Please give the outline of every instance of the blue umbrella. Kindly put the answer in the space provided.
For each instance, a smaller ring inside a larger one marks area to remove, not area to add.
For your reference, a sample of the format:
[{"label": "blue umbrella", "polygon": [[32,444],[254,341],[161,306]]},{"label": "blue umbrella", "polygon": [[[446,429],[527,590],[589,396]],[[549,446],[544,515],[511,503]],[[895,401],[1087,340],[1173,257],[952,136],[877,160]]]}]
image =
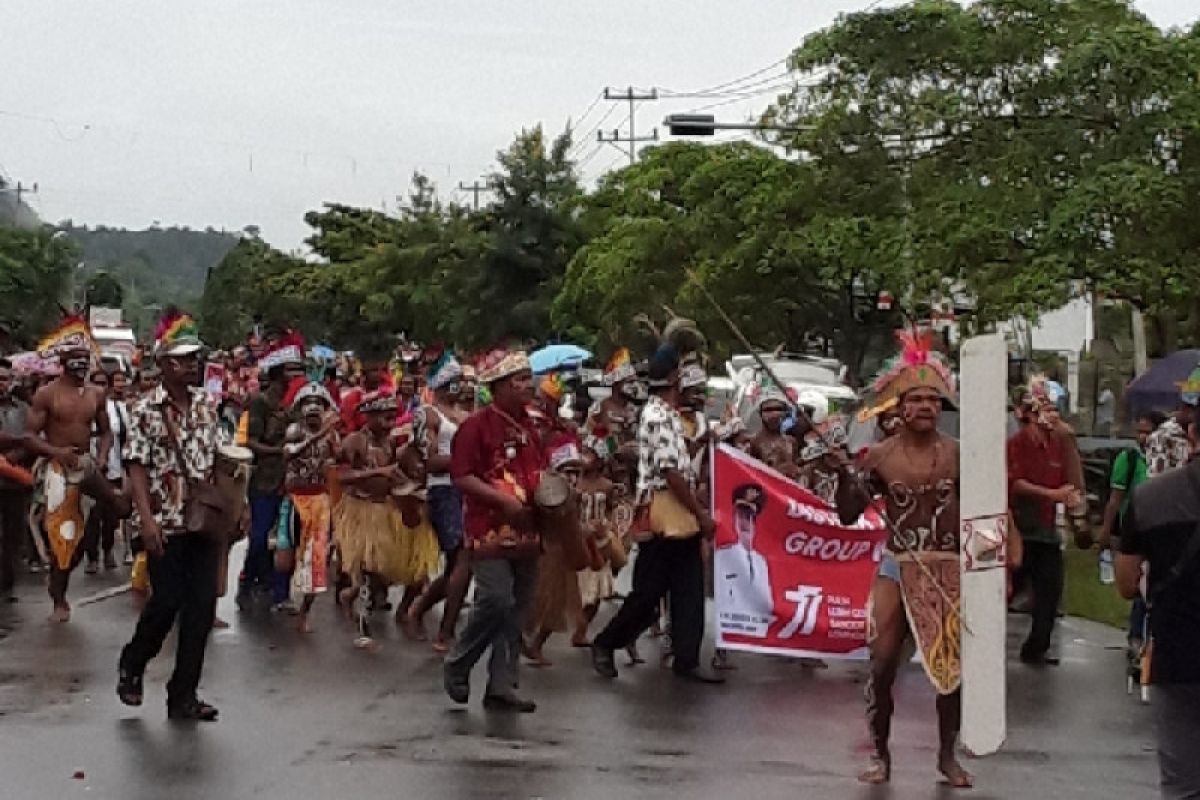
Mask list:
[{"label": "blue umbrella", "polygon": [[318,360],[325,361],[333,361],[337,358],[334,350],[327,346],[318,344],[312,347],[310,352],[312,357]]},{"label": "blue umbrella", "polygon": [[576,367],[592,357],[592,353],[587,350],[572,344],[553,344],[536,351],[530,355],[530,362],[533,372],[539,374],[569,367]]}]

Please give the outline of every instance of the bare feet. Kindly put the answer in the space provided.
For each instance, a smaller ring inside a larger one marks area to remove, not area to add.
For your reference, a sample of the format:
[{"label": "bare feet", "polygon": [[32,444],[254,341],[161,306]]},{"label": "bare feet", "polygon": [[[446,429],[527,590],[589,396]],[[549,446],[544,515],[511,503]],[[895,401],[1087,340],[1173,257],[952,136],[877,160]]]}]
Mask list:
[{"label": "bare feet", "polygon": [[411,609],[402,609],[397,611],[395,616],[396,622],[401,628],[403,633],[409,640],[414,641],[423,642],[428,640],[428,636],[422,625],[421,621],[414,616]]},{"label": "bare feet", "polygon": [[974,784],[973,776],[966,772],[953,754],[940,756],[937,769],[943,776],[948,784],[954,788],[972,788]]},{"label": "bare feet", "polygon": [[229,623],[219,617],[214,617],[213,628],[220,630],[227,629],[230,627]]},{"label": "bare feet", "polygon": [[354,603],[357,597],[358,593],[357,589],[352,587],[343,589],[338,592],[338,605],[346,621],[352,623],[356,622]]},{"label": "bare feet", "polygon": [[53,610],[49,616],[49,621],[55,623],[65,623],[70,620],[71,612],[70,606],[65,602],[55,605]]},{"label": "bare feet", "polygon": [[883,757],[876,755],[871,760],[866,770],[859,774],[858,778],[859,782],[874,785],[881,785],[890,782],[890,761]]},{"label": "bare feet", "polygon": [[297,626],[300,633],[305,634],[309,634],[313,632],[313,628],[308,613],[300,613]]},{"label": "bare feet", "polygon": [[571,638],[571,646],[575,648],[589,648],[591,644],[585,633],[581,634],[577,633]]},{"label": "bare feet", "polygon": [[544,657],[541,646],[536,644],[532,644],[527,640],[523,640],[521,646],[521,654],[529,661],[531,666],[539,668],[549,667],[553,664]]},{"label": "bare feet", "polygon": [[444,654],[449,652],[453,644],[453,638],[446,636],[439,632],[433,641],[431,646],[435,653]]}]

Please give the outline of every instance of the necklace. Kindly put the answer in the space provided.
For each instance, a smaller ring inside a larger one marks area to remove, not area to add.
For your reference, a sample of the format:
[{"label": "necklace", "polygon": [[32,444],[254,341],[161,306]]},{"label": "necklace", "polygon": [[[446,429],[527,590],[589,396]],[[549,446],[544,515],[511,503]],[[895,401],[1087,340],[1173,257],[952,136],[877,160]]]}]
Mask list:
[{"label": "necklace", "polygon": [[528,444],[528,437],[523,427],[511,416],[494,405],[487,406],[505,420],[511,428],[519,443],[523,447]]}]

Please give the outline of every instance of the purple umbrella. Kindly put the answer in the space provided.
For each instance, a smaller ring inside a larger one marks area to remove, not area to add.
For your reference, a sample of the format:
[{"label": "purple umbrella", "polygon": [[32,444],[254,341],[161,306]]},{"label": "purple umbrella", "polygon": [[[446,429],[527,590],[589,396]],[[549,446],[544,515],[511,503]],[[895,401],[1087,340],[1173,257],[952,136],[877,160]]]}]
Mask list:
[{"label": "purple umbrella", "polygon": [[1182,387],[1192,373],[1200,364],[1200,350],[1190,349],[1175,352],[1157,361],[1144,373],[1129,383],[1125,391],[1125,404],[1131,416],[1150,411],[1171,411],[1180,404]]}]

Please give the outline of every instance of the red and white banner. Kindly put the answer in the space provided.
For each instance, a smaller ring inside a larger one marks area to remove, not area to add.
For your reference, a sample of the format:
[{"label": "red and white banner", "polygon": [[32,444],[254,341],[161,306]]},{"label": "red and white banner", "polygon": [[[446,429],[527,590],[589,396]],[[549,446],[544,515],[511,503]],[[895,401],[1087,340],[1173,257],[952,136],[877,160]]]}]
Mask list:
[{"label": "red and white banner", "polygon": [[220,364],[210,362],[205,364],[204,381],[204,387],[213,399],[218,402],[223,398],[225,392],[226,372],[225,367]]},{"label": "red and white banner", "polygon": [[843,526],[833,508],[785,477],[736,449],[720,444],[713,450],[712,489],[716,528],[714,566],[718,644],[723,648],[800,657],[866,658],[867,598],[886,543],[886,525],[873,509],[851,526]]}]

